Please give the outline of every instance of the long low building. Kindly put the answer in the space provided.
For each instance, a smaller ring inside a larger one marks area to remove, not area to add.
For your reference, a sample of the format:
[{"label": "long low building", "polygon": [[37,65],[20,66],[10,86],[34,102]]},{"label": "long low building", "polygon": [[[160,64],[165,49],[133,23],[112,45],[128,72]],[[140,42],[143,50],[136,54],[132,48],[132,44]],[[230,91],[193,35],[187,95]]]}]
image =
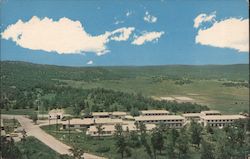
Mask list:
[{"label": "long low building", "polygon": [[184,122],[184,120],[185,118],[179,115],[158,115],[156,116],[141,116],[135,117],[135,121],[141,123],[139,122],[143,122],[145,124],[158,124],[163,123],[167,125],[168,127],[173,128],[179,128],[183,126]]},{"label": "long low building", "polygon": [[242,119],[246,119],[246,117],[241,115],[209,115],[205,116],[201,116],[200,119],[201,123],[203,126],[207,126],[208,124],[213,127],[224,127],[226,125],[230,125],[236,121]]},{"label": "long low building", "polygon": [[115,111],[117,112],[93,112],[92,114],[93,118],[115,118],[119,119],[123,118],[128,114],[125,112],[121,112]]},{"label": "long low building", "polygon": [[200,115],[201,113],[201,116],[205,116],[216,115],[221,115],[221,112],[216,110],[210,110],[206,111],[201,111]]},{"label": "long low building", "polygon": [[201,113],[185,113],[181,115],[185,118],[185,121],[189,121],[193,120],[198,122],[200,119]]},{"label": "long low building", "polygon": [[142,110],[141,113],[142,116],[156,116],[165,115],[169,115],[170,114],[169,111],[165,110]]},{"label": "long low building", "polygon": [[88,128],[93,125],[109,125],[122,124],[123,122],[123,120],[121,119],[102,118],[85,118],[83,119],[77,118],[69,120],[63,122],[63,129],[74,128]]},{"label": "long low building", "polygon": [[[98,134],[98,130],[96,126],[90,126],[86,132],[87,135],[94,136],[94,137],[97,136],[110,136],[114,135],[115,131],[116,131],[115,126],[116,125],[102,125],[102,133],[100,134]],[[137,130],[135,125],[133,124],[129,124],[127,125],[122,125],[122,127],[123,131],[127,131],[127,130],[131,131],[135,131]],[[156,125],[154,124],[146,124],[145,127],[146,125],[146,130],[149,131],[150,131],[156,127]]]}]

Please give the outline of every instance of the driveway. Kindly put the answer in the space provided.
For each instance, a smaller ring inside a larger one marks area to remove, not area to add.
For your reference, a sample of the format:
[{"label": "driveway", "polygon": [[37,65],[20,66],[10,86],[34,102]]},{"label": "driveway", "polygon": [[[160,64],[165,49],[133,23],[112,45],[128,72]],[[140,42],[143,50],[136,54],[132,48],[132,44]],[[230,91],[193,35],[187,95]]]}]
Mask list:
[{"label": "driveway", "polygon": [[[25,130],[26,131],[28,136],[33,136],[48,146],[52,149],[60,154],[70,154],[69,150],[70,148],[69,146],[63,143],[52,136],[48,134],[39,127],[39,125],[34,125],[32,121],[24,116],[20,115],[3,115],[2,113],[2,118],[13,119],[13,117],[19,121],[21,125]],[[103,159],[105,158],[101,157],[86,153],[84,153],[84,158],[87,159]]]}]

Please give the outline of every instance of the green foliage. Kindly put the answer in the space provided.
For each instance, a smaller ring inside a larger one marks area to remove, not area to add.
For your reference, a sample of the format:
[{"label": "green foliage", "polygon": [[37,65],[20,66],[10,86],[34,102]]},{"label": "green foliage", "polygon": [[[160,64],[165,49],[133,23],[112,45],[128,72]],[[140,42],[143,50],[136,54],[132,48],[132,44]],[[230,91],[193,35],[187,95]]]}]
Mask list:
[{"label": "green foliage", "polygon": [[214,145],[213,147],[212,143],[208,142],[209,141],[202,140],[201,145],[201,151],[200,149],[201,153],[200,151],[201,155],[201,159],[215,159],[214,150]]},{"label": "green foliage", "polygon": [[31,117],[32,121],[36,124],[38,119],[38,116],[35,112]]},{"label": "green foliage", "polygon": [[235,87],[239,88],[240,87],[244,87],[249,88],[249,83],[247,82],[225,82],[221,84],[226,87]]},{"label": "green foliage", "polygon": [[84,159],[83,156],[84,153],[83,149],[75,145],[73,145],[72,148],[69,149],[70,152],[75,159]]},{"label": "green foliage", "polygon": [[97,131],[99,139],[100,139],[100,135],[104,134],[103,133],[104,127],[103,129],[102,124],[100,124],[96,126]]},{"label": "green foliage", "polygon": [[155,128],[152,133],[151,136],[151,143],[152,145],[155,158],[156,158],[156,151],[159,151],[161,155],[162,150],[164,146],[164,142],[163,133],[160,128]]},{"label": "green foliage", "polygon": [[16,143],[16,145],[20,151],[22,153],[18,155],[20,155],[21,159],[57,159],[74,159],[66,155],[62,156],[58,154],[47,146],[45,145],[41,142],[35,138],[33,137],[26,137],[26,139],[22,141]]},{"label": "green foliage", "polygon": [[106,153],[110,151],[110,147],[105,145],[101,145],[100,147],[99,145],[96,151],[96,152],[101,153]]},{"label": "green foliage", "polygon": [[121,154],[121,158],[124,158],[124,154],[125,152],[128,156],[132,155],[130,153],[130,151],[128,147],[128,142],[127,142],[123,132],[122,125],[118,124],[116,124],[115,127],[115,138],[117,150],[117,152]]},{"label": "green foliage", "polygon": [[191,137],[191,143],[197,145],[198,148],[202,139],[202,133],[203,127],[198,123],[194,121],[191,121],[191,123],[189,129]]},{"label": "green foliage", "polygon": [[182,128],[179,136],[176,142],[177,142],[176,146],[177,152],[177,158],[180,159],[186,159],[190,158],[190,147],[189,143],[190,143],[185,127],[183,128]]},{"label": "green foliage", "polygon": [[12,137],[10,141],[5,138],[1,136],[1,152],[0,156],[1,154],[0,158],[2,157],[4,159],[22,159],[22,155],[18,147],[14,144],[14,139],[13,141]]}]

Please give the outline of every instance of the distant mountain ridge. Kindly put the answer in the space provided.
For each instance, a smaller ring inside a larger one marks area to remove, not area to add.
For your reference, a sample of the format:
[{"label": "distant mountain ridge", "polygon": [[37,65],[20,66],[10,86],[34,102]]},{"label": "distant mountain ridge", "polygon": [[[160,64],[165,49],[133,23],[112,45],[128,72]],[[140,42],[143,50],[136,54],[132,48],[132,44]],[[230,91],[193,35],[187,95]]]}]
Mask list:
[{"label": "distant mountain ridge", "polygon": [[61,66],[40,64],[36,64],[27,62],[15,61],[1,61],[1,68],[2,74],[8,74],[11,72],[21,76],[27,75],[31,76],[38,77],[42,74],[41,78],[45,78],[44,74],[49,78],[79,80],[83,80],[87,78],[90,80],[97,79],[101,80],[108,79],[108,80],[113,79],[115,80],[123,78],[134,78],[140,76],[145,76],[149,77],[158,76],[173,78],[187,78],[210,79],[219,79],[236,80],[240,80],[249,81],[249,64],[242,64],[220,65],[172,65],[150,66],[105,66],[83,67]]}]

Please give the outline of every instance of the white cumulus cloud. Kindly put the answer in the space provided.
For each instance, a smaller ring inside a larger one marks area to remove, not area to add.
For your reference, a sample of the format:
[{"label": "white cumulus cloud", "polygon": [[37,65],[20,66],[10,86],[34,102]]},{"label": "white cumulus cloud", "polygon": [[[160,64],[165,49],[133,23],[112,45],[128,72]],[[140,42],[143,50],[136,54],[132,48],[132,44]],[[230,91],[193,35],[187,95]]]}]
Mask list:
[{"label": "white cumulus cloud", "polygon": [[93,61],[91,60],[86,63],[88,65],[92,65],[93,63]]},{"label": "white cumulus cloud", "polygon": [[222,48],[229,48],[237,50],[239,52],[249,52],[249,19],[228,18],[220,21],[215,21],[211,27],[204,29],[199,29],[195,39],[196,43],[203,45],[205,45]]},{"label": "white cumulus cloud", "polygon": [[201,14],[197,16],[194,20],[194,28],[196,28],[200,27],[201,24],[205,22],[214,22],[216,17],[216,12],[212,12],[212,13],[208,15],[204,13]]},{"label": "white cumulus cloud", "polygon": [[102,34],[94,36],[86,32],[82,24],[78,21],[74,21],[64,17],[55,22],[54,20],[46,17],[42,19],[35,16],[25,23],[21,20],[14,24],[8,26],[1,34],[3,39],[15,41],[14,42],[18,45],[24,48],[35,50],[41,50],[49,52],[56,52],[60,54],[72,54],[86,52],[92,52],[98,55],[102,55],[109,52],[106,45],[110,40],[114,40],[119,41],[126,40],[131,33],[131,28],[124,28],[118,29],[114,31],[107,31]]},{"label": "white cumulus cloud", "polygon": [[113,31],[112,34],[113,35],[109,38],[112,40],[119,41],[124,41],[128,40],[128,39],[131,34],[135,29],[136,28],[132,27],[126,28],[124,27]]},{"label": "white cumulus cloud", "polygon": [[153,23],[157,22],[157,17],[156,17],[152,15],[151,16],[147,10],[145,13],[144,19],[143,17],[144,21],[145,21],[149,23]]},{"label": "white cumulus cloud", "polygon": [[145,43],[145,42],[158,41],[158,39],[165,33],[162,31],[160,32],[146,32],[141,35],[142,36],[135,37],[134,42],[133,40],[132,44],[137,45],[141,45]]}]

